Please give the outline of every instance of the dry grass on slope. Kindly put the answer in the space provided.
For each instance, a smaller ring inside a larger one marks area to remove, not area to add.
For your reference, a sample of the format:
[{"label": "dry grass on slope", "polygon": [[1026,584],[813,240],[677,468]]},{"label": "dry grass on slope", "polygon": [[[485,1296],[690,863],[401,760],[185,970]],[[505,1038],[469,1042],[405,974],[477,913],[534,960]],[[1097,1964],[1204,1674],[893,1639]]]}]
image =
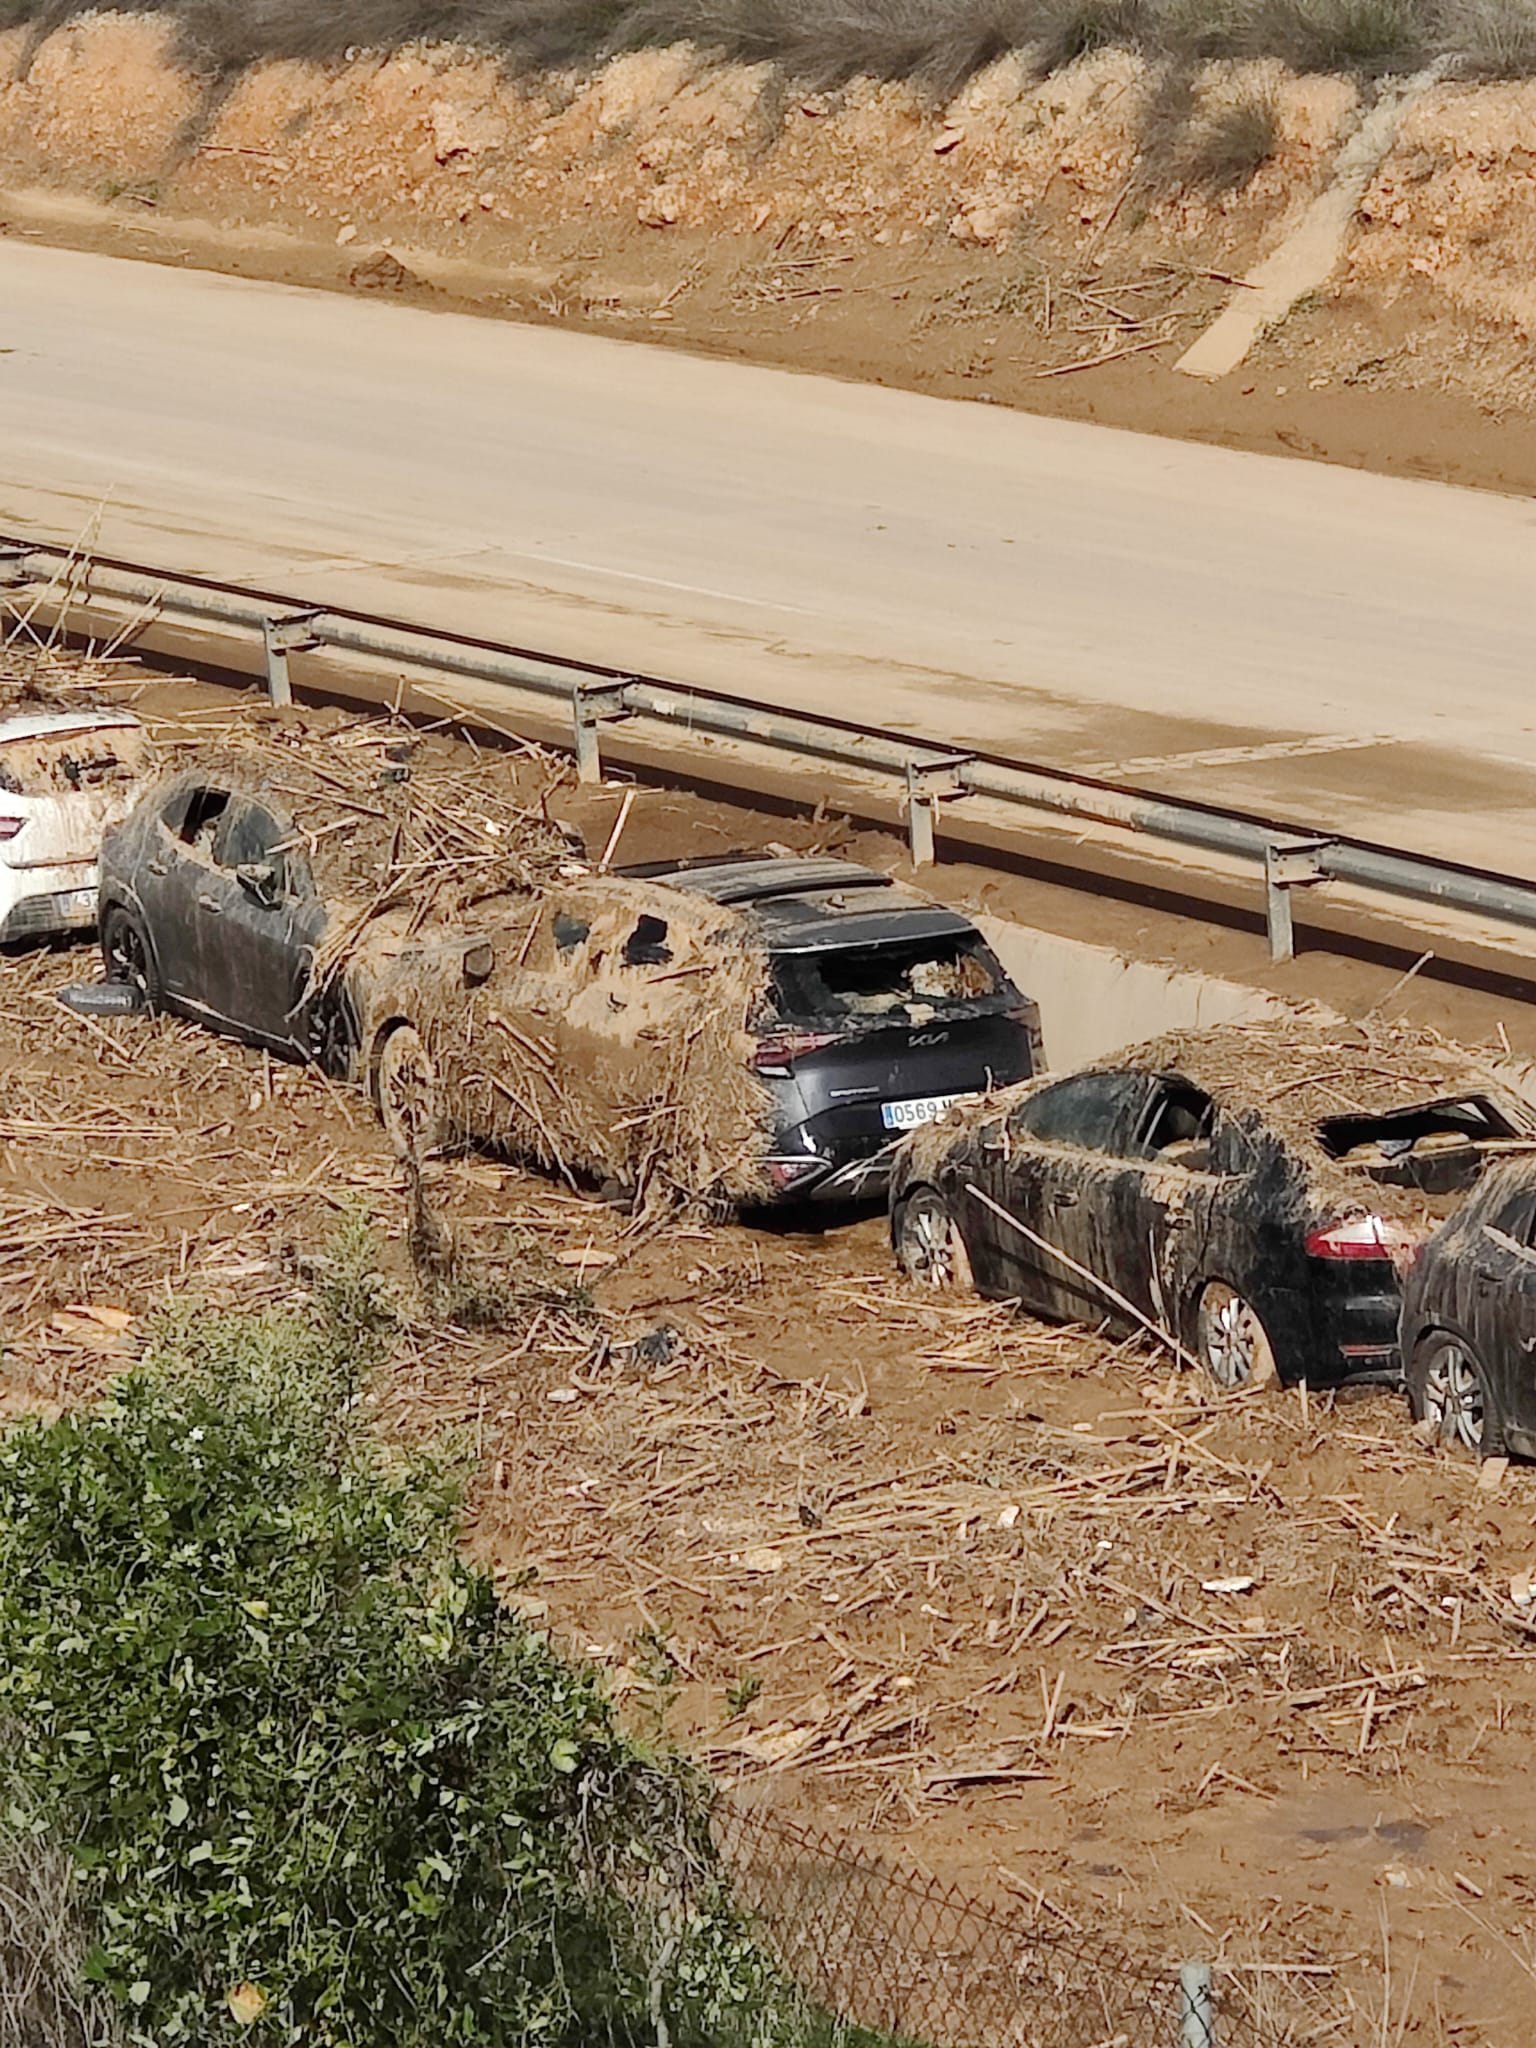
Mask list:
[{"label": "dry grass on slope", "polygon": [[[1454,55],[1473,76],[1521,76],[1536,70],[1536,0],[1219,0],[445,0],[347,0],[321,9],[303,0],[151,0],[138,11],[170,13],[178,23],[182,59],[199,72],[226,77],[267,58],[334,60],[356,50],[396,49],[417,41],[456,43],[493,52],[518,73],[586,66],[627,50],[689,41],[713,58],[770,65],[797,82],[832,88],[859,75],[912,81],[941,102],[1010,50],[1028,50],[1043,74],[1103,46],[1128,46],[1151,58],[1191,63],[1216,58],[1277,57],[1299,71],[1373,74],[1413,67],[1440,53]],[[86,0],[0,0],[0,29],[28,23],[39,40],[87,9]]]}]

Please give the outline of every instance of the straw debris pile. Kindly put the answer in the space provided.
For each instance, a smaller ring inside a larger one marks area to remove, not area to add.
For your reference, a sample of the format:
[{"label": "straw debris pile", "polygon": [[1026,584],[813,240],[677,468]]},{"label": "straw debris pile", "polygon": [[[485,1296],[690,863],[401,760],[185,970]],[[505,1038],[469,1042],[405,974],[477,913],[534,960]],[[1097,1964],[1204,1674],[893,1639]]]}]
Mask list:
[{"label": "straw debris pile", "polygon": [[768,981],[767,961],[740,915],[684,893],[593,871],[548,808],[564,769],[551,760],[543,787],[530,801],[493,756],[475,763],[387,722],[369,721],[318,744],[299,721],[271,715],[215,750],[201,749],[178,764],[259,792],[286,827],[330,914],[310,972],[312,993],[345,983],[358,1024],[360,1060],[366,1072],[395,1025],[415,1027],[434,1071],[432,1114],[440,1137],[451,1144],[489,1144],[574,1179],[617,1182],[647,1202],[745,1201],[766,1191],[760,1164],[770,1126],[768,1092],[751,1068],[749,1023]]},{"label": "straw debris pile", "polygon": [[615,1182],[649,1207],[695,1201],[748,1202],[767,1193],[762,1164],[771,1130],[771,1101],[751,1065],[750,1022],[767,985],[767,959],[741,914],[699,898],[632,879],[597,875],[566,880],[542,892],[522,924],[491,936],[498,965],[481,985],[467,989],[443,976],[440,961],[400,962],[388,994],[423,1032],[437,1073],[441,1112],[451,1140],[486,1142],[566,1176]]}]

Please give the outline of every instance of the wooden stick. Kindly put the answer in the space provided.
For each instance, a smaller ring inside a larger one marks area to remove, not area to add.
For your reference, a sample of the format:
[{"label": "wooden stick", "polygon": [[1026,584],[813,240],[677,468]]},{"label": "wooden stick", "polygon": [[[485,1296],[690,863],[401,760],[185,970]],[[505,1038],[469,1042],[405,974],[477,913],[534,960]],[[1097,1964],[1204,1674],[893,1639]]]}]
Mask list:
[{"label": "wooden stick", "polygon": [[1049,1254],[1097,1289],[1105,1298],[1128,1314],[1182,1363],[1197,1370],[1203,1370],[1198,1360],[1170,1334],[1100,1277],[1032,1230],[972,1183],[966,1183],[966,1192],[1035,1246]]}]

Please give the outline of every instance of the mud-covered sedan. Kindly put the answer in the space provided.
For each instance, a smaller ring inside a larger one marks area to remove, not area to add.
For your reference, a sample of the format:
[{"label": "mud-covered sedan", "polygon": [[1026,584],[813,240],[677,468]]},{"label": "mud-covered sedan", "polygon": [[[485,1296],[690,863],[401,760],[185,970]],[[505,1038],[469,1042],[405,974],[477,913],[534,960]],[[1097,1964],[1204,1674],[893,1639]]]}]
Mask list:
[{"label": "mud-covered sedan", "polygon": [[1536,1133],[1526,1104],[1469,1058],[1409,1031],[1320,1031],[1301,1026],[1231,1027],[1153,1042],[1089,1072],[1028,1084],[913,1136],[899,1152],[890,1189],[893,1248],[907,1273],[934,1286],[971,1286],[1056,1320],[1135,1327],[1143,1317],[1197,1357],[1215,1382],[1229,1387],[1272,1375],[1321,1383],[1397,1376],[1400,1273],[1416,1249],[1475,1184],[1490,1160]]},{"label": "mud-covered sedan", "polygon": [[1420,1252],[1405,1279],[1400,1339],[1408,1391],[1416,1417],[1433,1425],[1440,1440],[1486,1457],[1512,1452],[1536,1457],[1536,1163],[1526,1157],[1488,1174],[1476,1191]]}]

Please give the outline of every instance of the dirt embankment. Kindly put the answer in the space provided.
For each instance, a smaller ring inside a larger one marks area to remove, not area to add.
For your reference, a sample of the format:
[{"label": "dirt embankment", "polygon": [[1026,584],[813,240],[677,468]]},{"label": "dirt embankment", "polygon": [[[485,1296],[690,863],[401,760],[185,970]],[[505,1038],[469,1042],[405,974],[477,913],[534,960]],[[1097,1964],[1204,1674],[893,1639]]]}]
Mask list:
[{"label": "dirt embankment", "polygon": [[1417,100],[1363,201],[1333,279],[1211,390],[1175,374],[1171,365],[1324,188],[1363,110],[1361,90],[1340,78],[1296,78],[1274,63],[1210,67],[1181,102],[1132,54],[1105,50],[1039,82],[1021,57],[1002,59],[942,109],[902,85],[859,82],[834,95],[791,92],[770,69],[710,66],[686,49],[635,53],[590,76],[508,81],[492,60],[430,46],[337,64],[265,63],[215,87],[175,67],[162,25],[114,15],[82,19],[32,46],[22,30],[0,36],[0,177],[10,232],[51,234],[151,256],[629,334],[927,390],[1480,483],[1536,483],[1536,377],[1532,365],[1536,86],[1438,86]]}]

